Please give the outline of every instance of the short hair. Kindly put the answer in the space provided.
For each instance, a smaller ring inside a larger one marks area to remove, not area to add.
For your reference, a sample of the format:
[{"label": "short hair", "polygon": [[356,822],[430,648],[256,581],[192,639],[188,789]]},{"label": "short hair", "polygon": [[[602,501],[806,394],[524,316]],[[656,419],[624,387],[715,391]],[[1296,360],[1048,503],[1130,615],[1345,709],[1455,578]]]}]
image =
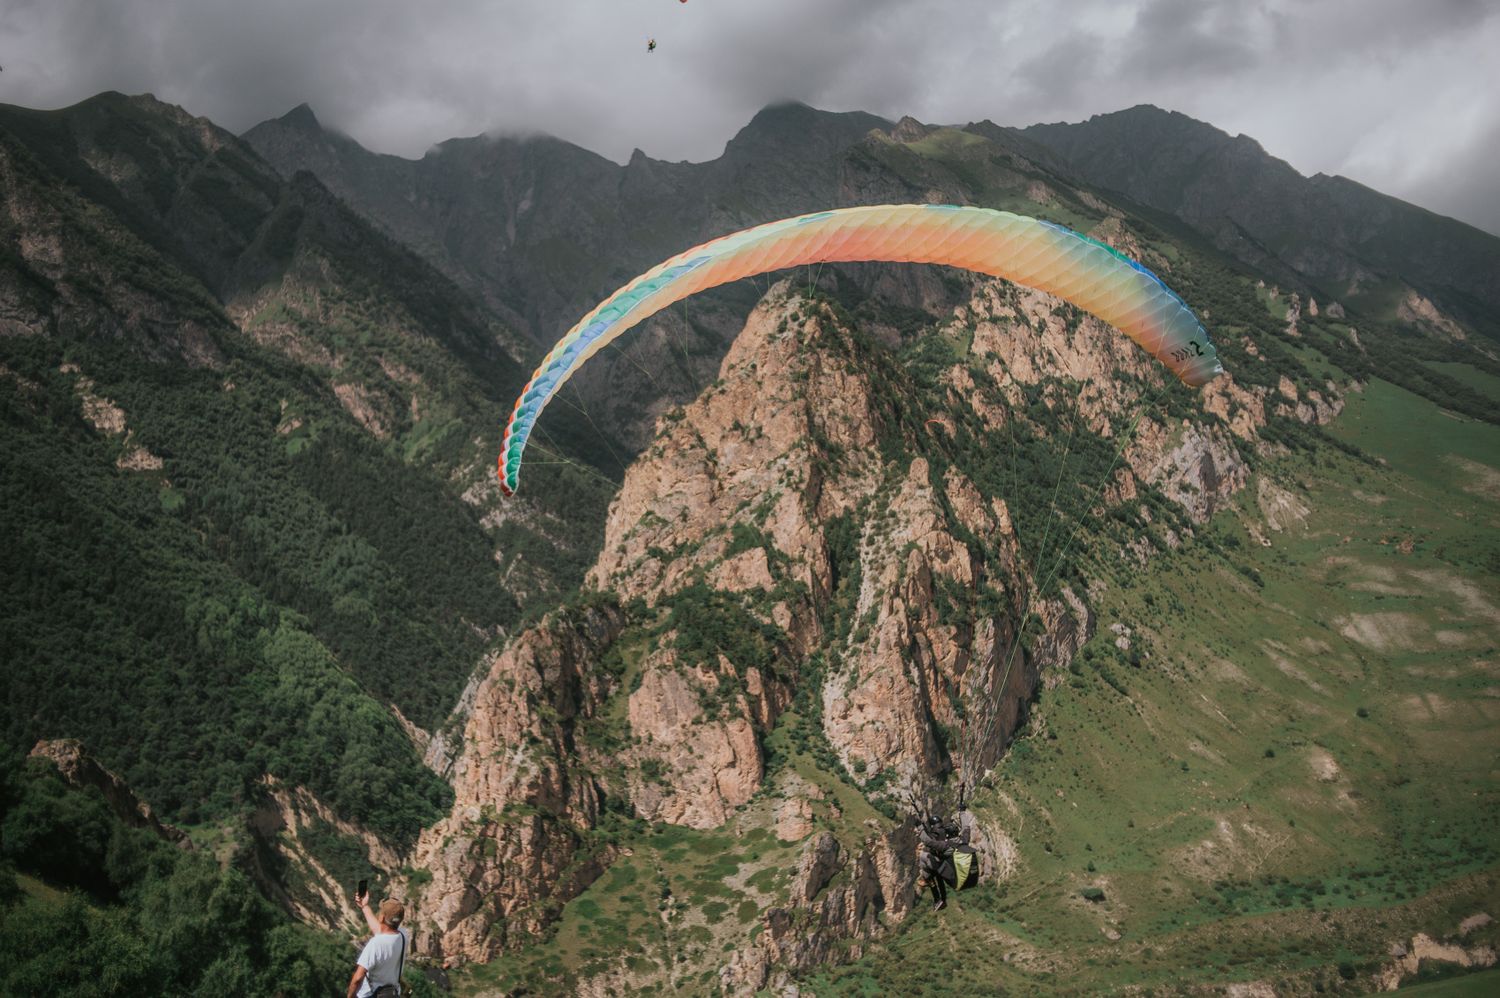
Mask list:
[{"label": "short hair", "polygon": [[405,911],[404,905],[399,901],[392,899],[386,899],[381,902],[379,917],[380,922],[394,929],[399,927],[404,919]]}]

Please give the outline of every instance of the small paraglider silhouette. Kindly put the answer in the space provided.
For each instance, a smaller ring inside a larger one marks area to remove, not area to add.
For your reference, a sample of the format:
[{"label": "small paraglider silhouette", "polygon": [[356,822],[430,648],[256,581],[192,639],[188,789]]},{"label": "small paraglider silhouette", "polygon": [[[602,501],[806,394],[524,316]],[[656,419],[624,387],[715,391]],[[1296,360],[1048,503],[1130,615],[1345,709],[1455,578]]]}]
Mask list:
[{"label": "small paraglider silhouette", "polygon": [[648,39],[647,48],[648,53],[655,51],[657,44],[655,38]]}]

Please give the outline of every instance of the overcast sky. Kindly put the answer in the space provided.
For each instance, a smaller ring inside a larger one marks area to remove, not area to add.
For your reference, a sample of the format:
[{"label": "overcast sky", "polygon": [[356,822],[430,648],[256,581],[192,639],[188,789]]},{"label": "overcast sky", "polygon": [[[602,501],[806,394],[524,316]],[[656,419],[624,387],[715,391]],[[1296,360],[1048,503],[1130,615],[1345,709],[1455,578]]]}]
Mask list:
[{"label": "overcast sky", "polygon": [[376,150],[416,156],[441,139],[493,131],[547,131],[622,162],[636,146],[660,159],[710,160],[760,106],[791,98],[824,108],[955,123],[984,118],[1010,125],[1083,118],[1144,102],[1178,110],[1234,133],[1245,133],[1304,173],[1337,173],[1500,234],[1500,2],[1493,0],[697,0],[29,0],[2,0],[0,15],[0,103],[60,107],[105,89],[152,93],[238,132],[307,101],[323,121]]}]

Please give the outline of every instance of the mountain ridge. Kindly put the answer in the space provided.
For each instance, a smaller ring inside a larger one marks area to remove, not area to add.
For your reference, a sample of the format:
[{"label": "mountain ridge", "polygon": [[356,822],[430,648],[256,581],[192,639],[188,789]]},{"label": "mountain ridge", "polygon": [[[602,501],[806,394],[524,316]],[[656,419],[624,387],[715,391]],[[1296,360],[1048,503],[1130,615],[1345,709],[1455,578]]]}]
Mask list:
[{"label": "mountain ridge", "polygon": [[1083,179],[1179,217],[1213,239],[1216,245],[1245,262],[1297,275],[1327,296],[1345,301],[1376,295],[1380,281],[1396,277],[1479,323],[1491,337],[1500,335],[1491,318],[1500,302],[1500,237],[1381,193],[1347,178],[1322,174],[1305,177],[1247,135],[1234,136],[1183,114],[1144,104],[1072,124],[1032,125],[1017,132],[1049,147]]}]

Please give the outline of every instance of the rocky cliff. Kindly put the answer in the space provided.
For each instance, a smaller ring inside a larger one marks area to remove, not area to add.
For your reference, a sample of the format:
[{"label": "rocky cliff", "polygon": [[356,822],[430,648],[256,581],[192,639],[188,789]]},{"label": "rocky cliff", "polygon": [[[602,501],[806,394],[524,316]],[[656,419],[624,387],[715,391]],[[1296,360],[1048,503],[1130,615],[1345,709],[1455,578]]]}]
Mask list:
[{"label": "rocky cliff", "polygon": [[[697,401],[666,419],[656,442],[633,468],[611,510],[602,554],[589,576],[592,583],[650,603],[673,605],[673,595],[700,586],[732,598],[762,626],[774,628],[778,645],[773,670],[715,655],[679,680],[651,680],[654,684],[714,689],[723,681],[743,682],[746,698],[702,723],[769,729],[794,688],[810,678],[806,662],[824,659],[818,697],[823,730],[843,764],[873,780],[890,768],[897,782],[932,778],[952,767],[951,757],[934,739],[934,723],[957,730],[962,699],[993,686],[1011,648],[1008,619],[1020,611],[1020,597],[997,601],[994,613],[972,623],[939,622],[932,592],[945,584],[962,593],[998,586],[1020,595],[1022,561],[1002,502],[986,502],[959,469],[933,470],[902,418],[919,407],[915,386],[870,362],[878,355],[828,308],[781,287],[757,309],[723,363],[719,380]],[[674,772],[672,797],[718,796],[724,804],[740,803],[759,778],[735,786],[729,798],[705,770],[700,777]],[[648,676],[673,667],[684,636],[672,633],[644,667]],[[630,719],[681,732],[685,718],[654,717],[644,705]],[[1036,680],[1032,666],[1021,665],[1007,701]],[[631,704],[654,702],[645,683]],[[993,745],[983,744],[976,762],[993,757]],[[688,810],[710,819],[721,806]],[[1000,724],[992,737],[1002,743],[1010,725]],[[974,549],[954,535],[974,538]]]},{"label": "rocky cliff", "polygon": [[[363,931],[350,900],[356,879],[364,879],[367,870],[392,871],[401,868],[401,854],[380,836],[357,823],[342,817],[304,786],[288,786],[270,775],[261,780],[257,802],[247,821],[250,844],[241,861],[263,892],[300,921],[332,932]],[[348,862],[351,849],[355,858]]]},{"label": "rocky cliff", "polygon": [[[1326,420],[1338,401],[1222,379],[1189,410],[1173,412],[1155,401],[1169,390],[1150,359],[1105,325],[1034,292],[986,280],[917,341],[873,339],[839,304],[782,282],[763,298],[724,358],[715,381],[693,402],[666,412],[612,504],[588,585],[606,595],[586,610],[561,613],[518,636],[477,684],[453,775],[458,804],[450,818],[424,834],[413,865],[433,871],[432,883],[414,889],[422,937],[445,956],[483,960],[536,934],[611,861],[614,846],[600,827],[609,811],[704,830],[746,823],[745,809],[770,791],[782,802],[765,819],[782,839],[802,843],[796,874],[764,913],[754,945],[739,946],[720,983],[752,991],[781,974],[854,952],[912,907],[911,826],[887,819],[822,827],[809,817],[829,811],[827,793],[783,773],[768,746],[781,730],[820,750],[835,779],[879,805],[934,787],[960,768],[971,786],[1004,752],[1044,674],[1069,662],[1096,627],[1087,594],[1057,579],[1069,549],[1056,542],[1046,562],[1016,524],[1005,492],[1020,480],[991,458],[1019,438],[1061,460],[1048,474],[1083,476],[1066,456],[1074,447],[1096,455],[1058,532],[1105,538],[1103,508],[1140,505],[1148,528],[1126,554],[1141,558],[1183,540],[1248,481],[1247,459],[1270,415]],[[896,363],[896,351],[953,342],[936,366]],[[1153,522],[1147,496],[1169,512]]]},{"label": "rocky cliff", "polygon": [[417,944],[432,953],[482,960],[537,933],[555,917],[559,905],[593,880],[610,860],[609,849],[590,850],[587,835],[597,825],[604,801],[600,786],[578,760],[577,726],[596,711],[610,688],[609,675],[596,667],[604,651],[619,634],[623,621],[619,611],[606,607],[559,614],[528,631],[486,664],[451,772],[456,797],[451,815],[422,833],[410,865],[431,873],[430,883],[410,885],[414,896],[420,894]]}]

